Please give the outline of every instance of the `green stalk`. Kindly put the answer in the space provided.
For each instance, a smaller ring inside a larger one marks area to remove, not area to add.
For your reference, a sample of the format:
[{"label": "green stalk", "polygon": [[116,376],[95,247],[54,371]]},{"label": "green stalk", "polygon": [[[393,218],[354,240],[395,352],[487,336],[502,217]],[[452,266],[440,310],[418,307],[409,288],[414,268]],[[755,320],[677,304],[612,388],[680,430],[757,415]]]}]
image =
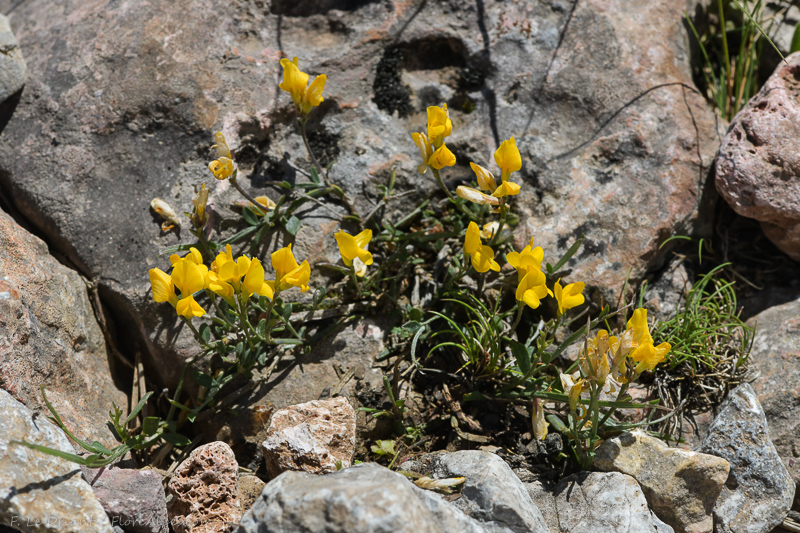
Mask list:
[{"label": "green stalk", "polygon": [[444,183],[440,173],[436,168],[430,167],[437,182],[441,190],[445,193],[449,200],[455,202],[454,198],[450,192],[446,187]]}]

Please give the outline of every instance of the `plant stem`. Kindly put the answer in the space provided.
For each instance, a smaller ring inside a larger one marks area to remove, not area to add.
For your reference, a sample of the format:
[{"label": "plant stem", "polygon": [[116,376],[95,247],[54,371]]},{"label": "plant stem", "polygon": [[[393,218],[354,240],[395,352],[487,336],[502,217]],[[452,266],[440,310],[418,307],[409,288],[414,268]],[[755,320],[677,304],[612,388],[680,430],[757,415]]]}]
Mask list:
[{"label": "plant stem", "polygon": [[299,116],[297,119],[303,142],[311,160],[313,165],[319,176],[323,178],[326,186],[330,186],[327,173],[324,173],[321,165],[317,159],[310,146],[307,136],[306,130],[307,118],[303,116]]},{"label": "plant stem", "polygon": [[441,176],[440,171],[432,167],[431,168],[433,174],[436,179],[438,184],[443,192],[447,195],[448,199],[454,202],[456,201],[450,192],[446,187]]},{"label": "plant stem", "polygon": [[240,186],[236,178],[236,171],[229,179],[229,180],[239,192],[241,194],[249,201],[255,206],[256,206],[265,212],[269,212],[269,208],[267,206],[260,203]]},{"label": "plant stem", "polygon": [[[615,401],[620,401],[626,392],[629,386],[629,382],[627,382],[622,385]],[[613,413],[616,409],[616,407],[611,407],[605,415],[603,419],[599,422],[599,426],[602,427]]]},{"label": "plant stem", "polygon": [[509,331],[514,331],[516,327],[517,327],[521,320],[524,308],[524,305],[520,305],[519,301],[516,305],[518,309],[515,320]]},{"label": "plant stem", "polygon": [[215,308],[219,317],[231,328],[235,327],[227,318],[222,310],[218,304],[216,299],[216,295],[211,290],[207,289],[206,292]]}]

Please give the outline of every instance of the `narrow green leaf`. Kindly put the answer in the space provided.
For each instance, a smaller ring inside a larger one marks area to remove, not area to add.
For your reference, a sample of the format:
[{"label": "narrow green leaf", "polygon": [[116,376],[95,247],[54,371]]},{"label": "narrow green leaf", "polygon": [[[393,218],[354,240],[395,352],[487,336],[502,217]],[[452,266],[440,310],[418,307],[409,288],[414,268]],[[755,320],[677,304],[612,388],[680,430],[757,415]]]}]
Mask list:
[{"label": "narrow green leaf", "polygon": [[196,370],[192,370],[192,376],[195,382],[200,386],[207,388],[211,388],[215,382],[212,376]]},{"label": "narrow green leaf", "polygon": [[258,226],[260,222],[260,217],[256,213],[254,209],[249,206],[247,206],[242,209],[242,215],[244,219],[249,225],[254,226]]},{"label": "narrow green leaf", "polygon": [[80,465],[86,465],[87,463],[86,458],[81,456],[55,449],[23,441],[10,441],[9,445],[20,445],[49,455],[59,457]]},{"label": "narrow green leaf", "polygon": [[141,411],[145,404],[153,393],[152,390],[151,392],[147,392],[144,396],[134,408],[125,420],[121,425],[122,427],[126,427],[139,413]]},{"label": "narrow green leaf", "polygon": [[580,235],[582,236],[573,244],[556,264],[552,269],[552,272],[548,269],[550,273],[556,272],[558,271],[571,259],[581,246],[584,239],[584,235]]},{"label": "narrow green leaf", "polygon": [[513,355],[515,358],[520,370],[523,374],[527,374],[531,367],[531,356],[533,349],[532,347],[526,347],[525,345],[513,340],[511,340],[509,344]]},{"label": "narrow green leaf", "polygon": [[209,342],[211,337],[211,333],[209,325],[206,323],[204,323],[200,325],[199,330],[201,337],[205,343]]},{"label": "narrow green leaf", "polygon": [[162,435],[163,439],[174,446],[181,447],[187,446],[192,443],[190,439],[180,434],[176,433],[166,433]]},{"label": "narrow green leaf", "polygon": [[157,417],[146,417],[143,422],[143,433],[148,436],[154,435],[158,431],[161,420]]}]

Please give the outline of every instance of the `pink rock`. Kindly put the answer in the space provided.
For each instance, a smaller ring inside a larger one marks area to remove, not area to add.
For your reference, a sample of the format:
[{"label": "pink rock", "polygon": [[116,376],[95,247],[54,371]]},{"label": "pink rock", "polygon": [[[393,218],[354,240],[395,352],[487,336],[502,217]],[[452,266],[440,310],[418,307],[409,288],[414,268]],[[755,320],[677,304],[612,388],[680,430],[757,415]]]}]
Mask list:
[{"label": "pink rock", "polygon": [[196,449],[190,455],[176,470],[167,487],[174,499],[168,503],[168,515],[172,526],[176,533],[222,533],[232,531],[242,517],[242,513],[238,495],[237,482],[238,463],[230,447],[223,442],[212,442]]},{"label": "pink rock", "polygon": [[787,57],[787,63],[782,63],[759,92],[734,119],[723,142],[716,160],[716,188],[738,214],[759,220],[766,236],[780,249],[795,260],[800,261],[800,150],[797,145],[800,134],[800,52]]},{"label": "pink rock", "polygon": [[262,445],[267,469],[270,475],[274,477],[287,470],[304,471],[315,474],[319,474],[337,471],[337,461],[344,467],[350,466],[355,447],[355,411],[346,398],[337,397],[326,400],[317,400],[289,407],[278,411],[273,415],[266,439]]},{"label": "pink rock", "polygon": [[154,470],[140,470],[109,467],[104,469],[89,471],[87,478],[94,492],[110,519],[112,524],[120,526],[130,533],[168,533],[169,529],[168,525],[166,504],[161,476]]}]

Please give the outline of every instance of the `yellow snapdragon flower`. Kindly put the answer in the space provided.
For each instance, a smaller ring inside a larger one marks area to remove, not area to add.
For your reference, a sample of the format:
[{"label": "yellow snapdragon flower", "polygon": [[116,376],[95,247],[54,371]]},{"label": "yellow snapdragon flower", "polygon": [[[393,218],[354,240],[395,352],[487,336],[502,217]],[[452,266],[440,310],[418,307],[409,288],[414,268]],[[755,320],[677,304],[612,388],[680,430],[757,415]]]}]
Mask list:
[{"label": "yellow snapdragon flower", "polygon": [[216,148],[218,152],[218,159],[209,163],[208,167],[216,179],[221,181],[229,178],[233,175],[235,168],[232,158],[232,155],[224,136],[220,131],[215,134],[215,145],[211,148]]},{"label": "yellow snapdragon flower", "polygon": [[324,99],[322,95],[327,78],[325,74],[318,75],[307,87],[309,75],[299,70],[299,61],[296,56],[291,61],[286,58],[281,59],[280,63],[284,70],[283,75],[283,80],[279,87],[290,94],[295,104],[298,113],[302,115],[307,115],[313,107],[319,106]]},{"label": "yellow snapdragon flower", "polygon": [[362,277],[365,275],[367,267],[373,264],[372,254],[366,249],[372,237],[372,230],[366,229],[354,237],[342,229],[334,235],[337,242],[342,259],[346,266],[353,268],[356,275]]},{"label": "yellow snapdragon flower", "polygon": [[225,299],[230,305],[235,306],[234,294],[242,293],[247,297],[257,294],[273,299],[273,288],[264,278],[264,269],[259,259],[251,259],[244,255],[234,260],[230,244],[227,244],[226,251],[218,254],[211,267],[209,274],[209,289]]},{"label": "yellow snapdragon flower", "polygon": [[500,272],[500,266],[494,259],[495,252],[488,246],[481,243],[480,230],[475,222],[470,222],[466,232],[464,246],[464,251],[471,256],[471,262],[476,271],[483,273],[491,270]]},{"label": "yellow snapdragon flower", "polygon": [[496,197],[488,195],[470,187],[462,186],[458,186],[456,189],[456,195],[464,199],[480,205],[490,205],[495,207],[500,205],[500,200]]},{"label": "yellow snapdragon flower", "polygon": [[419,149],[423,163],[418,166],[418,172],[421,174],[425,174],[429,167],[428,162],[433,154],[433,148],[428,141],[428,138],[425,133],[412,133],[412,138],[414,142]]},{"label": "yellow snapdragon flower", "polygon": [[206,211],[208,200],[209,190],[205,187],[205,183],[202,183],[200,190],[192,201],[193,207],[193,212],[190,216],[190,218],[195,227],[199,229],[203,227],[207,220],[207,215]]},{"label": "yellow snapdragon flower", "polygon": [[522,280],[526,274],[534,270],[541,270],[541,265],[544,253],[542,247],[533,247],[533,237],[530,242],[521,252],[512,251],[506,255],[507,262],[514,267],[518,274],[518,281]]},{"label": "yellow snapdragon flower", "polygon": [[546,277],[539,269],[529,271],[520,281],[516,293],[516,299],[523,302],[534,310],[539,307],[542,299],[549,295],[552,296],[552,292],[546,287]]},{"label": "yellow snapdragon flower", "polygon": [[306,259],[299,265],[294,257],[289,243],[289,245],[276,251],[271,254],[272,265],[276,273],[276,280],[268,282],[274,289],[284,290],[293,287],[299,287],[303,293],[309,290],[308,282],[310,278],[310,265]]},{"label": "yellow snapdragon flower", "polygon": [[446,102],[442,107],[434,106],[427,107],[428,138],[433,147],[437,149],[444,143],[444,138],[450,135],[452,131],[452,122],[449,117]]},{"label": "yellow snapdragon flower", "polygon": [[585,299],[584,295],[582,293],[585,287],[583,282],[572,283],[562,287],[559,279],[554,286],[554,291],[555,297],[558,303],[558,315],[561,316],[567,310],[575,307],[584,303]]},{"label": "yellow snapdragon flower", "polygon": [[521,156],[516,144],[513,136],[508,140],[503,141],[494,154],[495,162],[501,170],[501,178],[503,182],[508,181],[511,173],[521,169]]},{"label": "yellow snapdragon flower", "polygon": [[[205,310],[193,299],[193,294],[208,287],[209,282],[208,269],[202,262],[202,256],[196,248],[191,248],[189,254],[182,258],[175,253],[170,259],[173,266],[172,274],[168,275],[158,268],[150,269],[149,273],[154,301],[159,302],[168,302],[175,308],[178,315],[189,319],[195,316],[204,316]],[[181,294],[180,299],[176,293],[176,287]]]},{"label": "yellow snapdragon flower", "polygon": [[454,166],[456,163],[455,155],[449,150],[445,144],[443,144],[433,152],[428,161],[428,165],[436,170],[440,170],[447,166]]},{"label": "yellow snapdragon flower", "polygon": [[[501,198],[519,194],[521,189],[519,184],[509,181],[510,172],[521,169],[521,159],[513,138],[502,142],[495,154],[495,159],[502,172],[502,179],[499,186],[492,172],[485,168],[471,161],[470,165],[475,174],[480,189],[489,193],[494,198]],[[488,196],[482,192],[465,186],[461,186],[456,190],[459,196],[470,201],[481,204],[491,203]],[[499,200],[494,205],[499,205]]]}]

